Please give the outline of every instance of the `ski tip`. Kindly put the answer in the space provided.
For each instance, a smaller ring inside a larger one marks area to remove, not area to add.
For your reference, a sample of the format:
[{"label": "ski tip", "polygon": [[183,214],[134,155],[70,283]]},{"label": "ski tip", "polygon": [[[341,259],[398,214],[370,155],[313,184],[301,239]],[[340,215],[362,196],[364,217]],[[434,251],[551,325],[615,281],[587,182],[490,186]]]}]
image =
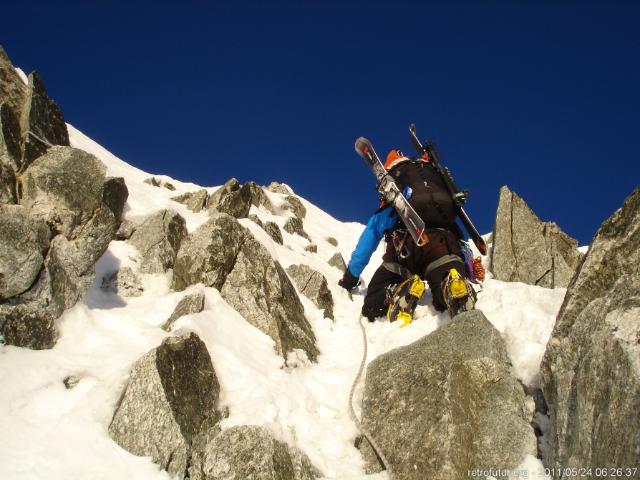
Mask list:
[{"label": "ski tip", "polygon": [[368,147],[369,149],[370,142],[364,137],[360,137],[356,140],[355,145],[355,151],[360,154],[364,153],[365,152]]}]

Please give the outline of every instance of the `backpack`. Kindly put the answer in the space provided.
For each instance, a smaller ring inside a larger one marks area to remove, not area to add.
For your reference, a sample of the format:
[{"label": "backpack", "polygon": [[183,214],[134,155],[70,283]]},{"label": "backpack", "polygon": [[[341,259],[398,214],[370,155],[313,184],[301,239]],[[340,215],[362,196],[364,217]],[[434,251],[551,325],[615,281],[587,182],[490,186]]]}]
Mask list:
[{"label": "backpack", "polygon": [[457,214],[454,203],[440,175],[431,164],[418,158],[410,158],[395,165],[389,170],[389,174],[394,178],[396,184],[401,191],[409,191],[407,198],[412,206],[424,221],[428,228],[449,228],[454,225]]}]

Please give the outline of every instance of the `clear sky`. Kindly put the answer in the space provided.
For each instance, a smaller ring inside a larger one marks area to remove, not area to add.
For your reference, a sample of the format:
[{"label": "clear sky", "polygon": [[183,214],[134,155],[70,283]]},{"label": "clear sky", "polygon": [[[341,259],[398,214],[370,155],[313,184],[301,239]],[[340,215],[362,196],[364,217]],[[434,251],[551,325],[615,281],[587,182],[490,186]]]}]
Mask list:
[{"label": "clear sky", "polygon": [[505,184],[522,196],[543,220],[553,220],[583,245],[640,182],[640,93],[640,2],[510,2],[308,1],[228,1],[32,2],[2,1],[0,41],[16,66],[41,72],[50,95],[59,102],[66,120],[126,161],[144,170],[207,186],[220,184],[231,177],[263,184],[276,180],[288,183],[298,193],[341,220],[365,221],[377,205],[373,177],[352,149],[359,135],[368,137],[383,157],[392,146],[411,152],[407,125],[416,122],[420,134],[437,141],[443,162],[451,168],[459,185],[472,191],[467,209],[482,233],[492,229],[499,187]]}]

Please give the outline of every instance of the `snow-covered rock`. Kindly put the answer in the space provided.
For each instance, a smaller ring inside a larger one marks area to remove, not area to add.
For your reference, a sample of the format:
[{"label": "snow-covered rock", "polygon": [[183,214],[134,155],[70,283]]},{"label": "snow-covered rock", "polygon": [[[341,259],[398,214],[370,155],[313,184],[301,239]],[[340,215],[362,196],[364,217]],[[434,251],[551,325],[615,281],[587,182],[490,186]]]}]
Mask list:
[{"label": "snow-covered rock", "polygon": [[172,475],[183,479],[187,471],[193,438],[204,429],[213,428],[220,415],[216,410],[220,387],[206,347],[194,332],[174,337],[168,337],[162,344],[145,355],[134,364],[127,385],[109,428],[109,433],[116,442],[134,455],[149,456]]},{"label": "snow-covered rock", "polygon": [[274,260],[268,250],[254,238],[252,234],[230,215],[223,213],[212,214],[210,220],[200,227],[183,241],[176,260],[172,287],[178,291],[197,283],[218,289],[225,300],[247,319],[252,324],[274,339],[277,351],[283,355],[298,349],[304,350],[310,359],[316,359],[318,352],[313,331],[305,317],[303,307],[292,284],[280,264]]}]

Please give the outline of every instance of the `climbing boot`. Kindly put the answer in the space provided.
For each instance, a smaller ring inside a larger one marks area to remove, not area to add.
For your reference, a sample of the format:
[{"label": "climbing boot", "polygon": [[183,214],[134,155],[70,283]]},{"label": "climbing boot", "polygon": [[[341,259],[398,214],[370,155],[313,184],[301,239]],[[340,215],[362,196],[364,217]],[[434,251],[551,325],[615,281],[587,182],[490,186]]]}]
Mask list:
[{"label": "climbing boot", "polygon": [[413,314],[419,300],[423,295],[425,290],[425,285],[418,275],[413,275],[396,286],[390,293],[388,300],[389,305],[387,313],[388,320],[392,322],[397,320],[401,322],[401,326],[405,326],[411,323],[413,319]]},{"label": "climbing boot", "polygon": [[476,295],[470,283],[465,277],[460,274],[456,268],[451,268],[447,276],[443,281],[441,287],[444,300],[451,318],[461,312],[474,309],[476,301]]}]

